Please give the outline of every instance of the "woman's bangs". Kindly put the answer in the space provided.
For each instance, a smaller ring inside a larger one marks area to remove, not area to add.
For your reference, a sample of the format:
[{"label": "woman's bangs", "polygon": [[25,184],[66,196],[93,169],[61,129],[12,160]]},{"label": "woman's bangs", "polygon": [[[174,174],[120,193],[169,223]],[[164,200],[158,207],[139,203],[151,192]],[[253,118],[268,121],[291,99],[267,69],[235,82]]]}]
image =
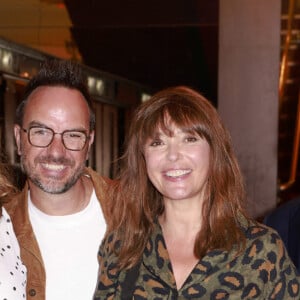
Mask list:
[{"label": "woman's bangs", "polygon": [[170,128],[170,124],[173,124],[184,132],[190,133],[192,134],[196,133],[197,134],[201,137],[206,137],[207,135],[207,126],[205,126],[204,122],[201,122],[201,119],[199,115],[196,110],[192,110],[191,107],[184,106],[178,108],[172,109],[168,111],[169,121],[164,125],[167,130],[169,126]]},{"label": "woman's bangs", "polygon": [[151,117],[152,118],[146,118],[142,127],[143,128],[143,132],[141,132],[142,141],[142,145],[144,145],[147,139],[150,138],[154,138],[160,130],[165,130],[165,115],[162,109],[161,111],[157,111],[152,114]]},{"label": "woman's bangs", "polygon": [[142,144],[144,144],[148,137],[154,138],[159,132],[159,131],[163,131],[166,135],[171,136],[173,135],[173,127],[174,125],[181,130],[185,132],[192,133],[197,133],[201,137],[208,138],[208,126],[202,118],[201,115],[196,108],[183,103],[170,102],[151,114],[151,117],[144,119],[143,132],[141,132],[142,138]]}]

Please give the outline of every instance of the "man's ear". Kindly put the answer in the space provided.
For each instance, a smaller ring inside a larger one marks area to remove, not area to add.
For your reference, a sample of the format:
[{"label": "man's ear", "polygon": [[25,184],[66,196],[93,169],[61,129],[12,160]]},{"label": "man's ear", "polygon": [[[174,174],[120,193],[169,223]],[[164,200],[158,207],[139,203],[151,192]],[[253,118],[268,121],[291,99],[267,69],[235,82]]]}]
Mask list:
[{"label": "man's ear", "polygon": [[94,130],[90,133],[89,144],[89,148],[90,148],[94,141],[94,137],[95,131]]},{"label": "man's ear", "polygon": [[89,155],[91,147],[94,141],[94,139],[95,131],[93,131],[95,130],[91,131],[90,136],[88,142],[88,149],[86,158],[87,160],[89,159]]},{"label": "man's ear", "polygon": [[21,127],[17,124],[15,124],[14,127],[14,133],[17,149],[18,154],[21,155],[20,138],[21,140]]}]

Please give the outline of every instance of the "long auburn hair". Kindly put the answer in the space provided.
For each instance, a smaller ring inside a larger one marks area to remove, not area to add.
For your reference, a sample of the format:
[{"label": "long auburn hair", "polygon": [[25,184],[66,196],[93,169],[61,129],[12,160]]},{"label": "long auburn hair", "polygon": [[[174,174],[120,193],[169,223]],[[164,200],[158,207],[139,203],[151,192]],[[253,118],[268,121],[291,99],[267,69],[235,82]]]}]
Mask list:
[{"label": "long auburn hair", "polygon": [[15,194],[18,190],[16,186],[13,183],[12,177],[12,173],[9,167],[3,163],[1,161],[0,164],[0,218],[2,215],[2,208],[3,204],[4,204],[10,200],[11,196]]},{"label": "long auburn hair", "polygon": [[166,89],[155,94],[146,102],[140,105],[133,116],[126,141],[126,145],[124,153],[120,160],[120,171],[117,182],[112,190],[111,209],[111,217],[108,224],[107,237],[113,232],[113,240],[108,239],[106,243],[118,257],[118,263],[121,268],[128,268],[134,266],[141,257],[152,230],[157,217],[163,213],[164,207],[162,195],[157,191],[148,178],[143,151],[147,138],[153,137],[159,128],[168,133],[168,120],[183,130],[196,133],[206,140],[210,146],[211,158],[205,199],[203,205],[201,228],[197,235],[194,247],[194,255],[200,259],[211,249],[221,249],[230,250],[236,245],[238,249],[242,249],[246,239],[239,224],[239,216],[246,215],[243,207],[244,197],[244,190],[243,181],[236,158],[234,154],[230,136],[224,127],[214,106],[206,98],[188,87],[181,86]]}]

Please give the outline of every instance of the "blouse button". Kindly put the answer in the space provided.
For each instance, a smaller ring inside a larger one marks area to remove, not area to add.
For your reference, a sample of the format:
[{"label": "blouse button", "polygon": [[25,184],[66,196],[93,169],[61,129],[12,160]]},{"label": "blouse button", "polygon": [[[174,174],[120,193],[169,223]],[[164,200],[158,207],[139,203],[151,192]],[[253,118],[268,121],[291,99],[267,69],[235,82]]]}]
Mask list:
[{"label": "blouse button", "polygon": [[32,297],[36,295],[36,290],[34,289],[30,289],[29,291],[29,295],[32,296]]}]

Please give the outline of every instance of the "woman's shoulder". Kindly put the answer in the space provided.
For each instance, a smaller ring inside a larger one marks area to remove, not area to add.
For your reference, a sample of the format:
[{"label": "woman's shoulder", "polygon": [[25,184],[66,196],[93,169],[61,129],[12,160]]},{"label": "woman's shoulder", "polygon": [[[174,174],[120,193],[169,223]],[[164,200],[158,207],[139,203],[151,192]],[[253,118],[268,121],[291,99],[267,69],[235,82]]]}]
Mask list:
[{"label": "woman's shoulder", "polygon": [[115,255],[117,249],[118,251],[119,243],[119,242],[115,240],[115,232],[109,232],[111,233],[106,233],[106,234],[103,239],[99,248],[99,256],[106,257],[106,259],[111,258],[112,260]]},{"label": "woman's shoulder", "polygon": [[277,231],[263,224],[256,222],[251,222],[245,232],[246,240],[246,245],[245,250],[241,253],[240,258],[242,265],[249,263],[254,272],[256,270],[261,274],[269,274],[271,279],[273,273],[278,275],[282,274],[290,274],[290,279],[298,278],[296,269],[290,258],[283,242]]},{"label": "woman's shoulder", "polygon": [[254,221],[249,221],[248,226],[245,228],[244,226],[244,231],[246,239],[246,247],[253,247],[253,245],[260,245],[264,250],[264,252],[269,250],[272,251],[277,250],[275,249],[282,251],[282,248],[284,248],[284,244],[280,236],[277,232],[277,231],[261,223]]}]

